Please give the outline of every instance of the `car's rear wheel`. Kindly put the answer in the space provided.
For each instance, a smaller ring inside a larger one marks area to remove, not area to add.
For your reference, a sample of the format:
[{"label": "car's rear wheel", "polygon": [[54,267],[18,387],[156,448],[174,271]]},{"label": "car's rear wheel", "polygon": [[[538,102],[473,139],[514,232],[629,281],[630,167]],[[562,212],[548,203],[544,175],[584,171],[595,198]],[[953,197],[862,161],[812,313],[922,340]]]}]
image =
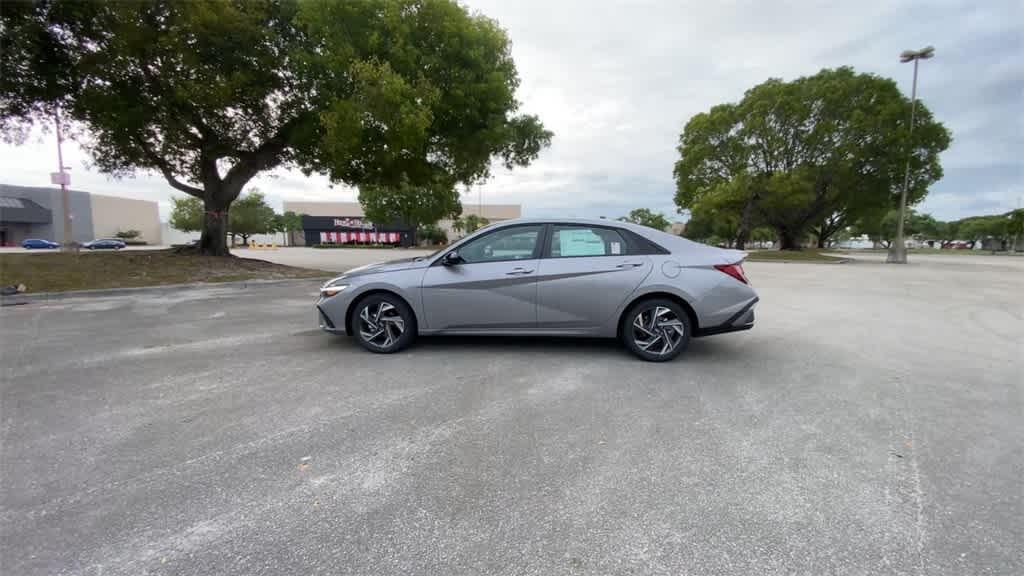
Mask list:
[{"label": "car's rear wheel", "polygon": [[352,318],[351,332],[361,346],[372,352],[379,353],[393,353],[409,346],[416,337],[416,321],[411,309],[402,299],[390,294],[373,294],[357,302]]},{"label": "car's rear wheel", "polygon": [[689,317],[681,306],[672,300],[664,299],[651,299],[641,301],[634,305],[623,318],[621,329],[621,338],[628,349],[644,360],[657,362],[671,360],[684,351],[688,344],[691,332]]}]

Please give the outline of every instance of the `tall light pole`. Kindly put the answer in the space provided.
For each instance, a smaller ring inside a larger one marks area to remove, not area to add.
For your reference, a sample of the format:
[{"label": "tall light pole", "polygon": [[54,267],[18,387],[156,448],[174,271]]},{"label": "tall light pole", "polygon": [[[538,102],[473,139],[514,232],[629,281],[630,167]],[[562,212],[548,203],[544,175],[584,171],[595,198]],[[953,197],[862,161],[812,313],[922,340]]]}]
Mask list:
[{"label": "tall light pole", "polygon": [[70,182],[70,176],[63,161],[62,149],[63,135],[59,109],[54,109],[54,116],[56,131],[58,162],[58,171],[51,174],[51,183],[59,184],[62,192],[63,234],[61,245],[62,251],[74,251],[73,243],[72,222],[73,216],[71,212],[68,186]]},{"label": "tall light pole", "polygon": [[934,57],[934,47],[929,46],[917,51],[909,50],[902,52],[900,56],[901,63],[914,62],[914,68],[912,90],[912,101],[910,125],[908,132],[908,141],[910,145],[908,149],[903,187],[901,192],[897,224],[896,236],[890,247],[887,258],[888,263],[906,264],[907,260],[907,255],[904,237],[904,223],[909,183],[911,157],[913,153],[912,140],[912,134],[915,122],[916,104],[916,88],[918,72],[918,61]]}]

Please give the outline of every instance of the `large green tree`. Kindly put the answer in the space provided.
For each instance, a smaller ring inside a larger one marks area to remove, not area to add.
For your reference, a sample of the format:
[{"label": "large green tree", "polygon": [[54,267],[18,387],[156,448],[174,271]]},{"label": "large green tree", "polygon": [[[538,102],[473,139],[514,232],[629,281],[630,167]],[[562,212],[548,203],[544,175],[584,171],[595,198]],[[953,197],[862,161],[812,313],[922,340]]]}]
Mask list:
[{"label": "large green tree", "polygon": [[[863,218],[851,228],[855,235],[867,235],[873,242],[877,242],[888,248],[895,237],[899,213],[898,209],[891,209],[880,218]],[[904,215],[904,232],[907,237],[912,237],[922,240],[941,239],[946,232],[946,224],[935,219],[928,213],[920,213],[910,208]]]},{"label": "large green tree", "polygon": [[630,211],[628,215],[619,218],[620,221],[629,222],[645,226],[656,229],[660,231],[664,231],[670,227],[671,223],[664,214],[655,212],[647,208],[638,208]]},{"label": "large green tree", "polygon": [[[720,210],[729,204],[738,219],[736,245],[741,248],[758,221],[775,229],[782,249],[797,248],[812,228],[822,246],[829,236],[869,212],[884,214],[898,196],[904,162],[911,157],[910,203],[924,197],[928,186],[943,175],[937,155],[949,145],[949,132],[920,104],[912,139],[908,136],[910,100],[901,94],[893,81],[843,67],[787,82],[773,78],[747,91],[740,103],[720,105],[693,117],[685,127],[678,145],[679,158],[674,169],[677,185],[676,202],[680,209],[693,211],[703,203],[714,202]],[[728,195],[728,203],[717,197]]]},{"label": "large green tree", "polygon": [[1011,212],[1008,216],[1006,230],[1011,240],[1010,251],[1016,251],[1020,243],[1020,239],[1024,234],[1024,209],[1018,209]]},{"label": "large green tree", "polygon": [[291,211],[287,211],[283,214],[278,216],[278,221],[276,226],[277,231],[287,233],[287,245],[295,245],[294,233],[302,230],[302,215]]},{"label": "large green tree", "polygon": [[960,239],[975,242],[991,240],[1001,248],[1008,248],[1012,246],[1015,227],[1015,220],[1014,211],[1000,215],[978,216],[965,218],[956,222],[958,229],[958,235]]},{"label": "large green tree", "polygon": [[248,194],[240,197],[235,203],[230,213],[228,232],[232,237],[241,236],[243,244],[247,244],[250,235],[272,233],[277,231],[277,216],[271,207],[266,203],[264,195],[256,189]]},{"label": "large green tree", "polygon": [[172,228],[185,232],[201,231],[203,227],[204,215],[203,204],[200,199],[193,197],[171,197],[172,209],[169,220],[169,223]]},{"label": "large green tree", "polygon": [[5,3],[0,13],[0,129],[8,136],[23,134],[35,123],[46,122],[57,109],[79,131],[96,167],[115,176],[147,169],[161,174],[174,189],[203,200],[204,220],[200,250],[207,254],[227,255],[226,236],[231,205],[251,178],[263,171],[284,166],[328,174],[332,181],[356,185],[424,185],[470,183],[485,179],[495,157],[509,167],[528,164],[551,139],[537,117],[521,114],[514,94],[519,82],[506,33],[493,20],[470,12],[453,0],[259,1],[161,0],[141,2],[41,1]]}]

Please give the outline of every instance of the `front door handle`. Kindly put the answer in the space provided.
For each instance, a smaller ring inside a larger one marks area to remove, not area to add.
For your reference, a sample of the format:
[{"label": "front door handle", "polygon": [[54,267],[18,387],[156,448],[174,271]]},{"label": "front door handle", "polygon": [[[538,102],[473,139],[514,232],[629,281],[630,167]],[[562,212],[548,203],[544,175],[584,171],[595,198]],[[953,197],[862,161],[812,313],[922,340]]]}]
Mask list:
[{"label": "front door handle", "polygon": [[626,262],[628,263],[624,263],[617,265],[617,268],[632,268],[644,266],[642,262]]},{"label": "front door handle", "polygon": [[526,269],[521,267],[517,267],[511,271],[506,273],[506,275],[524,275],[532,273],[534,270],[530,269]]}]

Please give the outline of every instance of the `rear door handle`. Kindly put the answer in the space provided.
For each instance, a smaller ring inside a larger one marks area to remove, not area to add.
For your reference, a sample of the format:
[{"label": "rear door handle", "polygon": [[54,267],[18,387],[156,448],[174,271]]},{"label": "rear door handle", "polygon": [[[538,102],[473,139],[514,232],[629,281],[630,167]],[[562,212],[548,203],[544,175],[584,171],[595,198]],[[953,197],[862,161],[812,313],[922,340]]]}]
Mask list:
[{"label": "rear door handle", "polygon": [[521,267],[517,267],[511,271],[506,273],[506,275],[524,275],[532,273],[534,270],[530,269],[526,269]]},{"label": "rear door handle", "polygon": [[633,268],[643,266],[643,262],[626,262],[628,263],[624,263],[617,265],[617,268]]}]

